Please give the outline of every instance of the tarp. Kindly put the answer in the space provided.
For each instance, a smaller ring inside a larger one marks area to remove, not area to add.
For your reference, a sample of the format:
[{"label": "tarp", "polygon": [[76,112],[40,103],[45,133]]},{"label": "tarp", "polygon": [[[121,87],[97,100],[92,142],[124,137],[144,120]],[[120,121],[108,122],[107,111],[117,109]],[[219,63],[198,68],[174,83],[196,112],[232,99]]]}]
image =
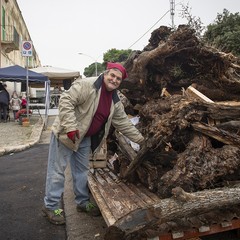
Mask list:
[{"label": "tarp", "polygon": [[80,72],[78,71],[70,70],[62,68],[53,67],[49,66],[44,66],[46,67],[39,67],[30,69],[32,70],[32,71],[46,75],[50,80],[59,80],[74,79],[79,77],[80,76]]},{"label": "tarp", "polygon": [[[22,82],[26,81],[27,73],[27,69],[22,67],[18,65],[13,65],[15,66],[4,67],[6,68],[0,68],[0,78],[1,80],[10,81],[15,81]],[[42,74],[29,70],[28,71],[28,78],[29,82],[36,82],[43,83],[47,81],[49,81],[48,77]]]},{"label": "tarp", "polygon": [[[18,65],[13,65],[15,66],[4,67],[6,68],[0,68],[0,80],[14,82],[23,82],[36,83],[40,84],[41,83],[45,85],[45,128],[47,125],[48,116],[50,97],[50,82],[47,76],[44,75],[39,73],[34,72],[28,69],[22,67]],[[27,109],[28,109],[29,100],[29,96],[27,96],[28,100]]]}]

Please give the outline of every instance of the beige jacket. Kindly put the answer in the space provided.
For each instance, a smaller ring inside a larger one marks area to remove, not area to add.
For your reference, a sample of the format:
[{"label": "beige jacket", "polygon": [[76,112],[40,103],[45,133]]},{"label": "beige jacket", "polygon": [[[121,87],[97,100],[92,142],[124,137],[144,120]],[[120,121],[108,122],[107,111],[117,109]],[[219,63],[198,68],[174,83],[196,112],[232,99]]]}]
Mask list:
[{"label": "beige jacket", "polygon": [[[59,116],[56,118],[52,128],[53,132],[58,139],[66,146],[76,152],[81,141],[87,132],[89,128],[92,121],[94,115],[97,109],[100,97],[101,92],[101,88],[103,81],[103,75],[101,75],[97,78],[79,79],[75,80],[69,90],[62,93],[59,104]],[[136,143],[141,143],[144,139],[142,135],[135,127],[131,122],[125,113],[123,105],[120,100],[115,89],[113,93],[112,104],[110,110],[110,114],[102,132],[103,132],[103,135],[99,137],[99,139],[96,150],[94,152],[98,151],[101,147],[104,139],[106,139],[111,125],[112,124],[115,128],[132,141]],[[80,133],[80,138],[74,145],[72,142],[67,136],[67,132],[73,131],[78,129]]]}]

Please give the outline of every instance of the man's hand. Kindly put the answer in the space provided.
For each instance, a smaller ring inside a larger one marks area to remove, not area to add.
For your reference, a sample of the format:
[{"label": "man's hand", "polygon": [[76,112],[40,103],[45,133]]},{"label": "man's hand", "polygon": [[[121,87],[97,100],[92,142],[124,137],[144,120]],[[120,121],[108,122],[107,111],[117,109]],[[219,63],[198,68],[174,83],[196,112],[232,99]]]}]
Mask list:
[{"label": "man's hand", "polygon": [[72,141],[75,145],[76,138],[79,139],[80,137],[79,130],[75,130],[75,131],[68,132],[67,135],[70,140],[72,140]]}]

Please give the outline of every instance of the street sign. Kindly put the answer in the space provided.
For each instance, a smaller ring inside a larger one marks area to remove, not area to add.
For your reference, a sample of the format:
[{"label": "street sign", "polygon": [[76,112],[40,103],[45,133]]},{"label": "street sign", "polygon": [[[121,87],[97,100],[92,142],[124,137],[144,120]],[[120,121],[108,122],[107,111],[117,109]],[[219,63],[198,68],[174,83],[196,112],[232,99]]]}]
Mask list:
[{"label": "street sign", "polygon": [[22,41],[22,56],[26,56],[27,57],[32,56],[32,41]]},{"label": "street sign", "polygon": [[26,72],[26,91],[27,103],[26,107],[27,113],[27,117],[29,120],[29,88],[28,90],[29,84],[28,67],[29,57],[31,57],[33,55],[32,50],[33,46],[32,48],[32,41],[22,41],[22,55],[23,57],[27,57]]}]

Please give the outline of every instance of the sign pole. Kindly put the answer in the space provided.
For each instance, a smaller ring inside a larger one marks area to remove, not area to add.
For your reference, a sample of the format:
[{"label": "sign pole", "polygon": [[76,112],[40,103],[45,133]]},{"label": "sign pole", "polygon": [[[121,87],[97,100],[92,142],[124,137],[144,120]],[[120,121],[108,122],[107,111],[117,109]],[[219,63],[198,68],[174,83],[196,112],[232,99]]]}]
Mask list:
[{"label": "sign pole", "polygon": [[30,122],[29,117],[29,98],[30,100],[29,95],[29,75],[28,71],[29,63],[29,56],[30,58],[33,54],[32,52],[33,48],[32,45],[32,41],[22,41],[22,55],[23,57],[27,57],[26,60],[27,61],[26,64],[26,98],[27,102],[26,107],[27,114],[27,118]]},{"label": "sign pole", "polygon": [[26,106],[27,114],[27,118],[30,122],[29,115],[29,75],[28,68],[29,62],[29,58],[27,55],[26,61],[27,59],[26,70],[26,94],[27,102]]}]

